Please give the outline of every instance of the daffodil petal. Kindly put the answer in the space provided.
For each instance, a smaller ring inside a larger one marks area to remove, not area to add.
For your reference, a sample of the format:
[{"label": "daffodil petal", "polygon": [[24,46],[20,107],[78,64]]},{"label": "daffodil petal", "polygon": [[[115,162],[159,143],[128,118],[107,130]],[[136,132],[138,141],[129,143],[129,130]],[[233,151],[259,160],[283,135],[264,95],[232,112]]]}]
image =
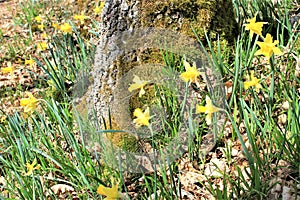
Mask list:
[{"label": "daffodil petal", "polygon": [[112,199],[114,200],[119,198],[118,190],[118,186],[117,185],[113,185],[112,188],[106,187],[102,185],[100,185],[97,189],[97,193],[103,195],[108,196],[104,199]]},{"label": "daffodil petal", "polygon": [[244,89],[246,90],[253,85],[250,84],[252,83],[248,81],[246,82],[244,82]]},{"label": "daffodil petal", "polygon": [[130,85],[128,89],[131,93],[132,91],[140,88],[140,84],[134,83]]},{"label": "daffodil petal", "polygon": [[205,113],[206,111],[206,107],[205,106],[201,106],[197,105],[196,108],[196,114],[201,113]]},{"label": "daffodil petal", "polygon": [[142,110],[140,108],[136,108],[138,109],[135,109],[134,114],[135,117],[138,117],[143,114]]},{"label": "daffodil petal", "polygon": [[20,104],[21,106],[25,106],[29,104],[30,103],[30,99],[28,98],[23,98],[21,99],[20,100]]},{"label": "daffodil petal", "polygon": [[262,55],[263,53],[261,49],[260,49],[256,51],[254,55],[257,56],[258,55]]},{"label": "daffodil petal", "polygon": [[208,113],[206,117],[206,121],[207,125],[211,125],[212,121],[212,113]]},{"label": "daffodil petal", "polygon": [[142,96],[143,95],[145,94],[145,90],[143,88],[143,86],[140,90],[139,95],[140,99]]},{"label": "daffodil petal", "polygon": [[279,55],[283,54],[281,50],[277,47],[275,47],[274,46],[273,51],[275,55]]},{"label": "daffodil petal", "polygon": [[185,60],[183,60],[183,63],[186,71],[190,70],[188,69],[191,68],[190,64]]}]

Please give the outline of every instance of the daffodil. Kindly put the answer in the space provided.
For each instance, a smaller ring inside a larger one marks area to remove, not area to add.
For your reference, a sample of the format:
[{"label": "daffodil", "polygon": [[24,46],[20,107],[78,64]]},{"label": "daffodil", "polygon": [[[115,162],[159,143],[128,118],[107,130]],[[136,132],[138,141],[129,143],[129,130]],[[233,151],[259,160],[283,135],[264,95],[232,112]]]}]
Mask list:
[{"label": "daffodil", "polygon": [[150,110],[148,106],[144,112],[141,112],[143,111],[139,108],[135,109],[134,113],[132,114],[136,117],[133,121],[136,125],[138,127],[143,126],[141,125],[149,126],[149,121],[151,117],[150,116]]},{"label": "daffodil", "polygon": [[250,71],[250,78],[248,77],[249,80],[244,82],[244,88],[246,91],[249,87],[253,87],[254,85],[256,92],[260,92],[259,91],[262,87],[260,83],[259,84],[260,79],[256,78],[254,75],[254,71]]},{"label": "daffodil", "polygon": [[79,15],[76,14],[73,16],[74,20],[79,20],[81,24],[84,24],[84,20],[88,17],[84,15],[84,12],[80,12],[82,13]]},{"label": "daffodil", "polygon": [[40,51],[45,51],[48,47],[47,43],[45,42],[41,42],[37,43],[37,49]]},{"label": "daffodil", "polygon": [[132,90],[140,89],[139,96],[140,97],[142,97],[143,94],[145,94],[144,86],[150,82],[142,80],[141,81],[140,77],[136,76],[135,74],[133,80],[134,83],[129,86],[128,90],[131,92],[134,91]]},{"label": "daffodil", "polygon": [[39,15],[34,18],[39,24],[42,20],[42,17]]},{"label": "daffodil", "polygon": [[24,112],[26,113],[31,112],[37,107],[38,103],[39,100],[33,96],[33,94],[29,92],[26,92],[26,93],[28,96],[28,98],[23,98],[20,100],[20,104],[23,108],[24,106]]},{"label": "daffodil", "polygon": [[196,108],[196,113],[203,113],[207,114],[206,119],[207,124],[210,125],[212,121],[212,114],[216,112],[221,111],[222,109],[217,107],[213,105],[211,100],[209,96],[206,96],[206,105],[204,106],[197,105]]},{"label": "daffodil", "polygon": [[106,196],[105,200],[118,200],[116,199],[121,198],[121,196],[118,190],[119,187],[118,184],[113,184],[111,188],[103,186],[104,185],[100,185],[97,189],[97,193],[101,195],[105,195]]},{"label": "daffodil", "polygon": [[48,34],[45,32],[44,31],[41,35],[42,38],[48,38]]},{"label": "daffodil", "polygon": [[44,25],[43,24],[39,24],[38,26],[38,30],[39,29],[42,31],[44,31]]},{"label": "daffodil", "polygon": [[8,66],[4,68],[1,68],[1,72],[5,74],[8,73],[10,73],[12,76],[14,69],[14,67],[10,64],[12,63],[8,62]]},{"label": "daffodil", "polygon": [[103,8],[104,8],[105,3],[103,2],[101,2],[100,5],[95,7],[94,10],[95,14],[97,15],[101,13]]},{"label": "daffodil", "polygon": [[34,170],[38,169],[42,166],[38,165],[40,164],[36,165],[37,163],[36,157],[33,162],[31,163],[33,164],[27,163],[26,164],[27,172],[23,175],[28,176],[32,174]]},{"label": "daffodil", "polygon": [[1,116],[0,119],[0,123],[4,123],[7,119],[7,116]]},{"label": "daffodil", "polygon": [[54,22],[53,24],[52,22],[52,27],[55,29],[60,29],[60,27],[58,23]]},{"label": "daffodil", "polygon": [[272,37],[269,33],[266,35],[266,39],[265,37],[264,42],[257,42],[257,43],[260,48],[262,48],[255,52],[255,55],[262,55],[266,56],[268,60],[269,60],[273,53],[276,55],[280,55],[282,54],[281,50],[277,47],[275,46],[279,43],[278,40],[275,40],[273,43],[273,39]]},{"label": "daffodil", "polygon": [[68,23],[64,23],[64,24],[60,26],[60,29],[62,32],[71,34],[72,32],[72,26]]},{"label": "daffodil", "polygon": [[256,14],[255,17],[251,19],[247,19],[247,22],[249,22],[249,24],[244,24],[245,28],[246,26],[245,30],[250,30],[250,38],[252,39],[254,33],[258,35],[262,35],[262,28],[264,24],[267,24],[267,22],[256,22]]},{"label": "daffodil", "polygon": [[32,58],[31,55],[29,60],[26,59],[25,61],[25,65],[29,65],[31,68],[32,66],[35,62]]},{"label": "daffodil", "polygon": [[194,63],[192,68],[188,62],[184,60],[183,63],[184,61],[184,66],[186,71],[182,73],[181,74],[180,76],[183,81],[188,82],[193,82],[193,83],[197,82],[197,77],[201,74],[197,69],[195,64]]}]

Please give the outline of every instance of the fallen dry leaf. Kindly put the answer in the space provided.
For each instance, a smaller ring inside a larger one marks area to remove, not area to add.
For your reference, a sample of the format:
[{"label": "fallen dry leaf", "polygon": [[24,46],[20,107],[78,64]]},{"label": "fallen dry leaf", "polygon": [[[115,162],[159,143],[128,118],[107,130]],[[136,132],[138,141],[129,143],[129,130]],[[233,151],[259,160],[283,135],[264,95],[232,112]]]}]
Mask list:
[{"label": "fallen dry leaf", "polygon": [[[55,184],[57,185],[53,185],[50,189],[55,195],[57,195],[59,199],[66,199],[68,197],[72,196],[72,199],[80,199],[77,196],[75,191],[73,187],[66,184]],[[49,196],[49,193],[47,193],[46,196]]]}]

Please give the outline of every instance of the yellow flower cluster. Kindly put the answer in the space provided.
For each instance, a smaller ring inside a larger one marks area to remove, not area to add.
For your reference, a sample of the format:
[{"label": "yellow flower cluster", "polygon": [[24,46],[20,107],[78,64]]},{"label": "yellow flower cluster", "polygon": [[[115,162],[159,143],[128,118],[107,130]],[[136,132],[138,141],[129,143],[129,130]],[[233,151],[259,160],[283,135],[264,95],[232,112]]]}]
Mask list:
[{"label": "yellow flower cluster", "polygon": [[[262,37],[263,38],[263,42],[259,41],[256,42],[260,49],[255,52],[254,55],[258,56],[259,55],[264,55],[267,59],[269,61],[273,54],[276,55],[281,55],[283,54],[281,50],[277,47],[276,46],[279,42],[278,40],[274,40],[274,43],[271,34],[267,33],[265,39],[262,35],[262,28],[264,24],[267,24],[267,22],[256,22],[256,16],[255,14],[254,18],[250,19],[247,20],[248,24],[243,25],[247,28],[244,29],[250,31],[250,39],[252,39],[254,33]],[[250,77],[247,78],[247,81],[244,82],[244,89],[246,90],[251,87],[255,87],[256,92],[259,92],[262,87],[260,83],[259,84],[260,79],[256,78],[253,71],[250,71]]]},{"label": "yellow flower cluster", "polygon": [[[36,28],[37,26],[38,30],[42,31],[41,36],[42,38],[46,39],[49,37],[48,36],[47,32],[44,32],[47,26],[46,16],[38,15],[33,18],[33,21],[37,22]],[[59,23],[54,21],[51,25],[56,31],[60,31],[64,34],[72,34],[73,30],[71,23],[67,22],[60,24]],[[72,16],[75,21],[79,21],[82,26],[85,22],[85,20],[89,18],[89,17],[84,14],[84,12],[83,10],[80,14],[76,14]],[[100,5],[97,4],[94,8],[94,15],[99,15],[104,7],[104,2],[100,2]],[[37,49],[40,51],[45,51],[47,48],[47,43],[44,41],[42,41],[37,43]]]},{"label": "yellow flower cluster", "polygon": [[[275,46],[279,43],[276,39],[273,43],[273,39],[272,37],[268,32],[265,38],[263,38],[265,42],[257,42],[258,45],[261,49],[256,52],[255,55],[263,55],[269,60],[273,53],[276,55],[280,55],[282,54],[281,50],[277,47]],[[254,33],[258,35],[262,36],[262,28],[264,24],[267,24],[267,22],[256,22],[256,16],[253,18],[246,21],[250,23],[244,25],[246,28],[246,30],[250,30],[250,37],[251,39]]]},{"label": "yellow flower cluster", "polygon": [[[186,71],[180,74],[180,78],[185,82],[190,83],[197,83],[199,82],[198,77],[202,74],[198,70],[195,63],[192,67],[185,59],[183,63],[185,70]],[[134,111],[133,116],[136,117],[133,121],[133,123],[135,123],[137,127],[144,126],[149,126],[151,117],[150,114],[150,109],[148,106],[143,113],[142,108],[136,108]],[[208,125],[210,125],[212,120],[212,114],[221,110],[223,109],[219,108],[218,108],[213,105],[211,100],[207,95],[206,97],[206,105],[204,106],[197,105],[196,112],[197,113],[203,113],[207,114],[206,121]],[[135,90],[139,89],[139,97],[146,93],[145,92],[144,88],[149,82],[150,81],[141,80],[139,76],[134,75],[133,82],[129,87],[128,89],[131,93],[134,89]]]}]

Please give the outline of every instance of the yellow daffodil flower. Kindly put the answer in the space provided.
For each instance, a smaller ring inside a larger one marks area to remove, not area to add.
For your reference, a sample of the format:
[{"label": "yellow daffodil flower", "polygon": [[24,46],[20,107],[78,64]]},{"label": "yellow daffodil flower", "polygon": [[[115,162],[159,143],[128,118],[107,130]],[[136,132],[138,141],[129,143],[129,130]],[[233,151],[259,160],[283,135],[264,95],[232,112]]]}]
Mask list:
[{"label": "yellow daffodil flower", "polygon": [[43,24],[39,24],[38,26],[38,30],[39,29],[42,31],[44,31],[44,25]]},{"label": "yellow daffodil flower", "polygon": [[60,27],[58,23],[54,22],[53,24],[52,22],[52,27],[55,29],[60,29]]},{"label": "yellow daffodil flower", "polygon": [[9,62],[8,61],[8,66],[4,68],[1,68],[1,72],[5,74],[8,73],[10,73],[12,76],[14,69],[14,67],[10,65],[12,64]]},{"label": "yellow daffodil flower", "polygon": [[97,193],[101,195],[105,195],[106,196],[105,200],[116,200],[121,197],[121,196],[118,191],[119,186],[117,185],[119,184],[113,184],[111,188],[103,186],[104,185],[100,185],[97,189]]},{"label": "yellow daffodil flower", "polygon": [[255,55],[262,55],[266,56],[268,60],[269,60],[273,53],[276,55],[280,55],[282,54],[281,50],[277,47],[275,46],[279,43],[278,40],[275,40],[273,44],[273,39],[271,35],[269,33],[266,35],[266,39],[265,37],[264,42],[257,42],[257,43],[260,48],[262,48],[255,52]]},{"label": "yellow daffodil flower", "polygon": [[103,8],[104,8],[105,3],[103,2],[101,2],[100,5],[95,7],[94,10],[95,14],[97,15],[101,13]]},{"label": "yellow daffodil flower", "polygon": [[42,17],[39,15],[34,18],[39,24],[42,20]]},{"label": "yellow daffodil flower", "polygon": [[184,66],[186,71],[182,73],[181,74],[180,76],[183,81],[188,82],[189,82],[189,81],[194,83],[197,82],[197,77],[201,74],[197,69],[195,64],[194,63],[192,68],[188,62],[184,60],[183,63],[184,61]]},{"label": "yellow daffodil flower", "polygon": [[260,79],[256,78],[254,75],[254,71],[251,71],[250,74],[250,78],[248,77],[247,79],[250,81],[245,81],[244,84],[244,89],[246,90],[250,87],[254,86],[256,90],[256,92],[260,92],[259,91],[262,87],[260,83],[259,84]]},{"label": "yellow daffodil flower", "polygon": [[143,126],[141,125],[149,126],[149,121],[151,117],[150,116],[150,110],[148,106],[144,112],[141,112],[143,111],[139,108],[135,109],[134,113],[132,114],[137,118],[132,121],[136,124],[137,127]]},{"label": "yellow daffodil flower", "polygon": [[29,60],[26,59],[25,61],[25,65],[29,65],[31,68],[32,66],[35,62],[32,58],[31,55]]},{"label": "yellow daffodil flower", "polygon": [[7,116],[1,116],[0,119],[0,123],[4,123],[7,119]]},{"label": "yellow daffodil flower", "polygon": [[24,107],[24,112],[26,113],[31,112],[37,107],[38,103],[39,100],[35,98],[32,94],[33,93],[27,92],[26,93],[28,96],[28,98],[22,98],[20,101],[20,106]]},{"label": "yellow daffodil flower", "polygon": [[41,37],[45,39],[48,38],[48,34],[45,32],[44,31],[41,35]]},{"label": "yellow daffodil flower", "polygon": [[207,125],[210,125],[212,121],[212,114],[216,112],[221,111],[222,109],[217,107],[213,105],[211,100],[209,96],[206,96],[206,105],[204,106],[197,105],[196,108],[196,114],[200,113],[204,113],[207,114],[206,119]]},{"label": "yellow daffodil flower", "polygon": [[133,80],[134,83],[129,86],[128,90],[131,92],[134,91],[132,90],[140,89],[139,96],[140,97],[142,97],[143,94],[145,94],[144,86],[150,82],[142,80],[141,81],[140,77],[136,76],[135,74]]},{"label": "yellow daffodil flower", "polygon": [[64,23],[64,24],[60,26],[60,29],[62,32],[71,34],[72,32],[72,26],[68,23]]},{"label": "yellow daffodil flower", "polygon": [[81,12],[81,15],[77,15],[76,13],[73,17],[75,21],[76,20],[80,21],[81,24],[84,24],[84,20],[88,17],[84,15],[84,12]]},{"label": "yellow daffodil flower", "polygon": [[45,51],[48,47],[47,48],[47,43],[45,42],[40,42],[38,43],[37,44],[37,49],[40,51]]},{"label": "yellow daffodil flower", "polygon": [[256,14],[255,17],[251,19],[247,19],[247,22],[249,22],[249,24],[244,24],[245,28],[246,26],[245,30],[250,30],[250,38],[252,39],[254,33],[258,35],[262,35],[262,28],[264,24],[267,24],[267,22],[256,22]]},{"label": "yellow daffodil flower", "polygon": [[36,165],[37,163],[36,157],[33,162],[31,163],[33,164],[26,163],[27,173],[23,174],[26,176],[28,176],[32,174],[34,170],[38,169],[42,166],[38,165],[40,164]]}]

